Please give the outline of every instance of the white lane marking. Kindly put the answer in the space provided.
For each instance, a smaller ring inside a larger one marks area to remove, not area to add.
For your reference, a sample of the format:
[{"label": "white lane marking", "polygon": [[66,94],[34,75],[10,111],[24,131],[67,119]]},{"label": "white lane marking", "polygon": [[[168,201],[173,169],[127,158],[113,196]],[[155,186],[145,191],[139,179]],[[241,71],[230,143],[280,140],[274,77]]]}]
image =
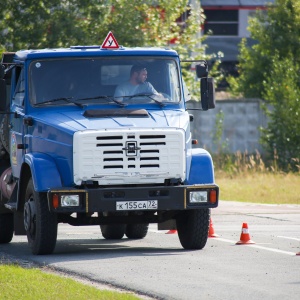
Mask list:
[{"label": "white lane marking", "polygon": [[[245,245],[245,246],[264,250],[265,250],[273,252],[287,255],[291,256],[295,256],[296,254],[295,252],[291,252],[278,249],[277,249],[266,247],[261,246],[253,244]],[[236,241],[231,240],[218,237],[213,239],[215,241],[221,241],[229,243],[236,244]],[[149,231],[156,233],[166,233],[166,231],[161,231],[150,229]],[[239,246],[243,246],[241,245],[236,245]]]},{"label": "white lane marking", "polygon": [[[271,248],[261,246],[257,245],[249,244],[250,245],[245,245],[245,246],[259,249],[264,250],[265,250],[278,253],[284,254],[292,256],[294,256],[297,254],[294,252],[284,251],[282,250]],[[222,241],[224,242],[236,244],[236,242],[231,240],[220,238],[216,238],[213,240],[218,241]],[[243,245],[236,245],[240,247]]]},{"label": "white lane marking", "polygon": [[300,239],[298,238],[291,237],[281,236],[276,236],[279,238],[289,239],[293,240],[300,241]]},{"label": "white lane marking", "polygon": [[165,234],[168,230],[162,230],[148,229],[148,232],[157,233],[163,234],[161,233]]}]

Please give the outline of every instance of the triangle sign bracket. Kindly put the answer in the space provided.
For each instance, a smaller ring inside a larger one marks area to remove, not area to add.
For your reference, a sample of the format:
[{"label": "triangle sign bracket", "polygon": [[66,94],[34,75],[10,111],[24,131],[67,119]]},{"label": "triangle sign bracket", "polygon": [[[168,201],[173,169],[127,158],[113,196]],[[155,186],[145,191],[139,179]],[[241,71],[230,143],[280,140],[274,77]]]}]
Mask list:
[{"label": "triangle sign bracket", "polygon": [[103,43],[102,44],[101,48],[104,49],[119,49],[119,46],[117,41],[114,36],[112,32],[110,31],[106,37]]}]

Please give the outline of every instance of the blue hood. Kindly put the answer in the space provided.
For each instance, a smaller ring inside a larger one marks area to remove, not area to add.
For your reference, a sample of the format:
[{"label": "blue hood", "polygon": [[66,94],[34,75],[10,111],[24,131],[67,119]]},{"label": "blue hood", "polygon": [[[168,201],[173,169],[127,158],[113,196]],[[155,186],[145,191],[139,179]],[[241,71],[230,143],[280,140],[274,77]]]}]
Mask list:
[{"label": "blue hood", "polygon": [[50,127],[67,132],[72,133],[83,130],[111,129],[127,127],[146,128],[157,128],[161,127],[182,128],[186,131],[187,127],[189,124],[189,114],[183,110],[157,110],[149,111],[143,110],[144,114],[140,116],[138,114],[117,116],[108,112],[105,116],[100,116],[86,117],[84,112],[80,110],[74,110],[70,111],[53,111],[39,114],[37,119],[38,122],[42,120],[44,124],[46,124]]}]

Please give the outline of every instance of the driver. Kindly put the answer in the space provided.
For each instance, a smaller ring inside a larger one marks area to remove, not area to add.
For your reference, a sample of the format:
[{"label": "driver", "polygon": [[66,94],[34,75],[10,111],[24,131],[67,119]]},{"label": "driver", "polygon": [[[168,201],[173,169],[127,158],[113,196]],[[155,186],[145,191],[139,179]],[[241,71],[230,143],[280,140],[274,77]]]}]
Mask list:
[{"label": "driver", "polygon": [[146,81],[147,77],[147,70],[145,67],[137,65],[133,65],[130,72],[130,77],[129,81],[123,83],[117,86],[117,87],[115,91],[114,97],[118,99],[118,100],[122,100],[122,97],[127,96],[132,96],[138,94],[152,94],[159,95],[159,94],[154,88],[151,83],[150,83]]}]

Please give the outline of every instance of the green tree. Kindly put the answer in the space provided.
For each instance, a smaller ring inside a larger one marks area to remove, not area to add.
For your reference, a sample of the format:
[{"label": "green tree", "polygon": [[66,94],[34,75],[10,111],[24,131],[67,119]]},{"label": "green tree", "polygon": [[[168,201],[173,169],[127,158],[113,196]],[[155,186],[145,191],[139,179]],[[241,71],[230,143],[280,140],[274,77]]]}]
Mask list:
[{"label": "green tree", "polygon": [[270,121],[266,129],[262,129],[263,134],[262,139],[263,143],[269,154],[275,158],[281,168],[288,170],[299,170],[300,154],[300,92],[299,75],[300,67],[299,62],[295,62],[291,54],[284,58],[279,59],[279,55],[274,55],[274,59],[270,75],[263,83],[264,88],[263,97],[266,100],[272,105],[273,109],[269,110],[265,109]]},{"label": "green tree", "polygon": [[[179,52],[181,59],[205,59],[203,43],[204,37],[200,37],[201,20],[205,20],[200,7],[191,7],[188,0],[136,0],[132,1],[124,0],[44,0],[0,0],[1,9],[0,14],[0,45],[10,51],[16,51],[20,49],[48,48],[57,47],[67,47],[73,45],[100,45],[108,32],[112,30],[120,45],[126,46],[148,46],[171,47]],[[195,72],[190,72],[191,64],[184,64],[183,75],[192,95],[197,95],[199,91],[199,83],[195,81]]]},{"label": "green tree", "polygon": [[20,49],[24,49],[55,47],[64,47],[72,45],[83,44],[94,42],[98,34],[99,24],[98,20],[102,20],[109,11],[108,7],[104,4],[99,4],[98,0],[48,0],[44,1],[8,0],[6,1],[0,0],[1,8],[0,31],[0,45],[4,46],[8,51],[15,51]]},{"label": "green tree", "polygon": [[[194,47],[201,42],[196,40],[196,34],[200,29],[200,9],[191,11],[187,0],[137,0],[133,1],[123,0],[108,0],[104,1],[94,0],[51,0],[41,1],[33,0],[29,1],[21,0],[0,0],[1,7],[0,16],[0,44],[8,50],[14,51],[25,48],[57,47],[80,43],[85,44],[101,43],[108,31],[113,31],[119,42],[125,46],[168,46],[173,39],[178,49],[181,43],[180,49],[185,53],[192,49],[202,51]],[[186,11],[191,16],[181,25],[176,22]]]},{"label": "green tree", "polygon": [[300,66],[299,62],[300,52],[300,4],[299,0],[276,0],[274,6],[270,6],[267,11],[261,11],[256,14],[256,17],[250,20],[249,30],[252,36],[257,42],[252,48],[248,47],[245,40],[241,44],[239,60],[239,69],[240,75],[237,79],[231,78],[229,80],[232,92],[236,94],[241,94],[246,97],[257,97],[266,100],[274,108],[267,112],[270,121],[263,133],[262,140],[266,148],[268,154],[273,156],[275,152],[278,158],[279,166],[284,169],[292,168],[296,168],[296,160],[299,164],[300,154],[300,124],[299,120],[300,108]]}]

